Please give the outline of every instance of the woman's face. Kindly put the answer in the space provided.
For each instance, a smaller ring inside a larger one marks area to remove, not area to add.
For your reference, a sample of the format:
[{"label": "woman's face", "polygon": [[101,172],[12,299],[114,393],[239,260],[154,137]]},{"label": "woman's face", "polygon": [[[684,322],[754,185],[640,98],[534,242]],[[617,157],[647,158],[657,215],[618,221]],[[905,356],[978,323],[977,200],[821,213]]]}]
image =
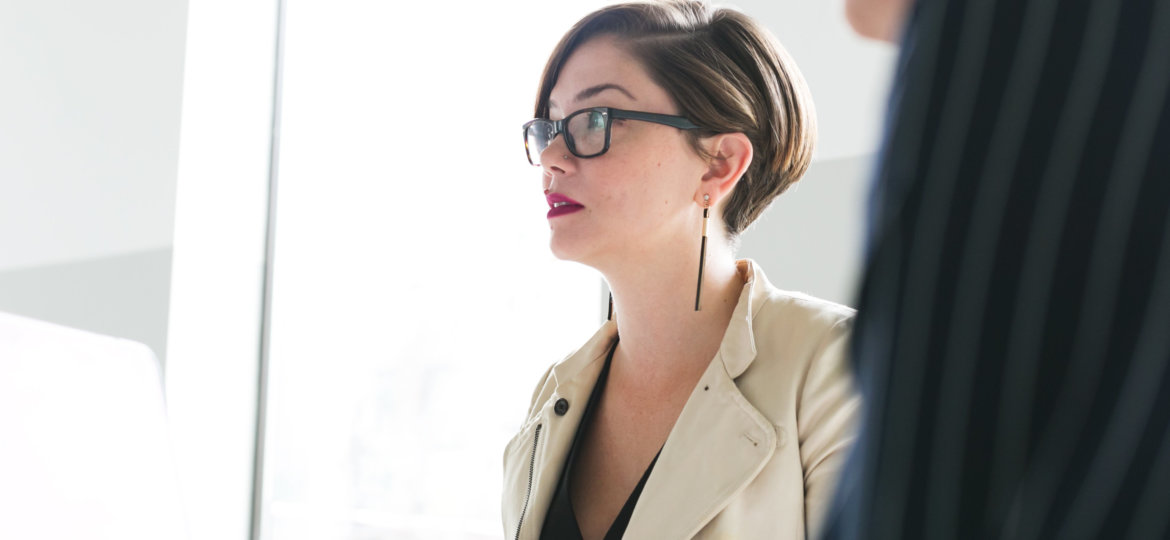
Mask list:
[{"label": "woman's face", "polygon": [[[636,120],[613,120],[609,150],[598,157],[579,158],[568,152],[563,135],[558,135],[541,156],[544,189],[549,198],[550,248],[556,257],[599,267],[621,262],[632,263],[689,241],[692,245],[700,230],[701,179],[708,166],[691,147],[682,129]],[[679,114],[668,93],[652,81],[640,63],[623,50],[612,37],[600,36],[580,45],[567,60],[550,95],[550,118],[555,121],[583,108],[600,106],[664,114]],[[552,208],[554,202],[562,202],[567,198],[572,203]]]}]

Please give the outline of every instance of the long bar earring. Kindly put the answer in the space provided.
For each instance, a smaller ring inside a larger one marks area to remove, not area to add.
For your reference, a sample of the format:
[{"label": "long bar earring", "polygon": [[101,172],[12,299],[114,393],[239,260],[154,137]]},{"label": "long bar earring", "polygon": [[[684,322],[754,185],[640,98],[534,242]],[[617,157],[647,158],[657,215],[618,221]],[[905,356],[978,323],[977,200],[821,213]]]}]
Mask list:
[{"label": "long bar earring", "polygon": [[709,214],[710,199],[709,194],[704,194],[704,201],[702,229],[701,247],[695,303],[695,311],[700,311],[700,301],[704,267],[705,265],[705,256],[708,232]]},{"label": "long bar earring", "polygon": [[610,293],[609,296],[609,309],[607,317],[607,320],[612,320],[613,314],[613,304],[612,293]]}]

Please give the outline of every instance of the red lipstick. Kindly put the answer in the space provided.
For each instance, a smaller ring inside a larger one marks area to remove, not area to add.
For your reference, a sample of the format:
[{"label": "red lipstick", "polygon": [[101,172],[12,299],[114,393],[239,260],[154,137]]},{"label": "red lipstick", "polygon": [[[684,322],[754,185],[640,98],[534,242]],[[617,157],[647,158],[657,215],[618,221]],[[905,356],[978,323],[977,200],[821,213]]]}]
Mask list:
[{"label": "red lipstick", "polygon": [[555,217],[572,213],[585,208],[581,204],[565,196],[558,193],[547,193],[546,198],[549,205],[550,209],[547,215],[549,219]]}]

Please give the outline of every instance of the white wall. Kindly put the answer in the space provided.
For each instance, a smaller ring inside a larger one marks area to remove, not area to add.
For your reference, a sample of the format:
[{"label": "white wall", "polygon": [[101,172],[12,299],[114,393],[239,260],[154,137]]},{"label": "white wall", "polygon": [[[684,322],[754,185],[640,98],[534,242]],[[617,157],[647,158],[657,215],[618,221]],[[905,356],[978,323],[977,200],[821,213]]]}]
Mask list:
[{"label": "white wall", "polygon": [[802,179],[774,202],[772,206],[742,235],[738,256],[752,258],[760,264],[771,283],[781,289],[795,290],[850,306],[855,305],[855,290],[860,268],[865,201],[872,155],[815,161]]},{"label": "white wall", "polygon": [[173,223],[187,0],[23,1],[0,1],[0,182],[0,309],[146,343],[160,356],[164,353]]},{"label": "white wall", "polygon": [[768,27],[797,62],[811,89],[816,107],[820,134],[814,159],[835,159],[871,154],[877,150],[888,88],[897,51],[893,46],[858,37],[849,26],[844,15],[843,0],[733,0],[729,2],[712,1],[736,6]]},{"label": "white wall", "polygon": [[0,272],[0,310],[75,328],[81,328],[101,334],[126,338],[146,344],[161,359],[166,349],[166,344],[172,260],[172,251],[169,247],[126,254],[16,269]]}]

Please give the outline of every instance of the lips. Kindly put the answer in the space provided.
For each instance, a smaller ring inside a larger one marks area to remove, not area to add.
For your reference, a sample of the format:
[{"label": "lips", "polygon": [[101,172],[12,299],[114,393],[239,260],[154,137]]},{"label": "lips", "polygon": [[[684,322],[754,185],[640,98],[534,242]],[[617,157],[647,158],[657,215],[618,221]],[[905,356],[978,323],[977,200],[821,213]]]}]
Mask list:
[{"label": "lips", "polygon": [[551,218],[576,212],[584,208],[583,205],[572,199],[558,193],[550,193],[546,195],[546,199],[550,207],[547,217]]}]

